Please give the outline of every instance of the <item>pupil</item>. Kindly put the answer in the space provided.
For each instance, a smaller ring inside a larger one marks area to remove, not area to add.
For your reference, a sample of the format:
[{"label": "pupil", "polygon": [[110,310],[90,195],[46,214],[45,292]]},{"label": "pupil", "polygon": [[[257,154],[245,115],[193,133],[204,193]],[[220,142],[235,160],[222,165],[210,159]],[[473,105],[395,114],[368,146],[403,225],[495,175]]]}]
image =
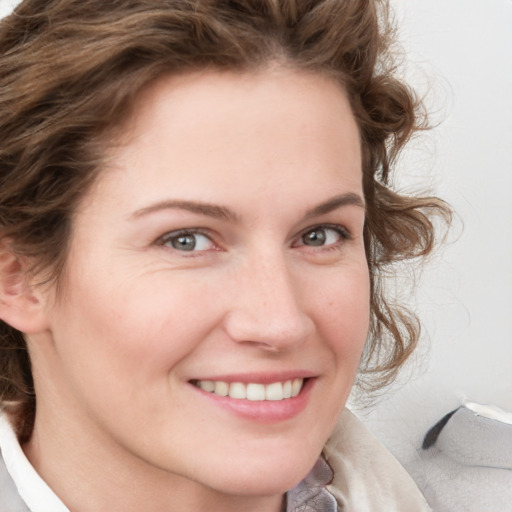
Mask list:
[{"label": "pupil", "polygon": [[192,250],[195,248],[196,242],[195,237],[192,235],[181,235],[174,239],[172,244],[174,248],[182,250]]},{"label": "pupil", "polygon": [[304,243],[308,245],[320,246],[325,244],[326,236],[324,231],[322,230],[318,230],[320,231],[312,231],[306,234],[305,237]]}]

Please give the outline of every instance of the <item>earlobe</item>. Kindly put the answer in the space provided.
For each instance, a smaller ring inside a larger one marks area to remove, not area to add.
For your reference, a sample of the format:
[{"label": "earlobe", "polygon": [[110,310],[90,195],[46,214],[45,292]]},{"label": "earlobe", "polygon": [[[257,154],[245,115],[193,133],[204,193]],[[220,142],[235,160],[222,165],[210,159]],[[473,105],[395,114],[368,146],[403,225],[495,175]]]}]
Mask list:
[{"label": "earlobe", "polygon": [[27,271],[28,265],[4,244],[0,244],[0,319],[23,333],[32,334],[48,329],[46,317],[42,290],[36,289],[30,282]]}]

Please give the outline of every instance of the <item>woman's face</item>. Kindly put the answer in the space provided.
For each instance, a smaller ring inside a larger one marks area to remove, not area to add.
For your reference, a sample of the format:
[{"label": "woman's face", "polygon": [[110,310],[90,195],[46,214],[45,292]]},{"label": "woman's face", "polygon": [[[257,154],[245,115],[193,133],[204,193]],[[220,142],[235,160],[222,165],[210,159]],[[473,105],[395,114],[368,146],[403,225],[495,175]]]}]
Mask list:
[{"label": "woman's face", "polygon": [[77,209],[67,268],[58,300],[47,302],[48,330],[30,338],[39,404],[35,432],[57,437],[64,447],[69,436],[69,456],[78,449],[87,450],[93,460],[108,460],[111,479],[119,459],[124,467],[143,468],[224,493],[259,495],[281,493],[296,484],[311,469],[343,408],[353,382],[367,334],[369,311],[369,280],[363,240],[364,209],[359,133],[346,96],[339,84],[317,75],[287,70],[270,70],[241,74],[210,71],[163,78],[141,94],[122,143],[109,155],[108,166]]}]

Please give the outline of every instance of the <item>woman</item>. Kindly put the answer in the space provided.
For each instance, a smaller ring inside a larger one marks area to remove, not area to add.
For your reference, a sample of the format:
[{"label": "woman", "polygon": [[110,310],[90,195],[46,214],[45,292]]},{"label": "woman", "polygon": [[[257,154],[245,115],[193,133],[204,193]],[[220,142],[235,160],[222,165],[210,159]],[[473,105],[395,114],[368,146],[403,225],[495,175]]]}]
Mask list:
[{"label": "woman", "polygon": [[389,58],[385,3],[357,0],[291,1],[127,0],[119,3],[94,0],[26,0],[0,27],[0,151],[2,378],[3,417],[0,430],[5,486],[3,509],[33,511],[240,511],[427,510],[427,506],[410,479],[344,407],[356,374],[371,376],[374,388],[388,383],[414,347],[419,330],[412,314],[387,302],[379,279],[393,261],[425,255],[433,248],[434,232],[427,214],[448,213],[437,199],[404,197],[389,189],[390,163],[417,127],[415,99],[409,89],[394,77]]}]

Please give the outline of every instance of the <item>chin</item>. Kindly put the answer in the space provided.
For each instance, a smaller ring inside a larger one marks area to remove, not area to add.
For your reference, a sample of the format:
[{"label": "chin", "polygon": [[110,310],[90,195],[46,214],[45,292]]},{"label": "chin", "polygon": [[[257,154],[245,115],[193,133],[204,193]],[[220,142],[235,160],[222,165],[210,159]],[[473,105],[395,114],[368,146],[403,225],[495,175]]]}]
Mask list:
[{"label": "chin", "polygon": [[228,458],[222,470],[216,472],[215,477],[216,482],[211,482],[216,489],[231,494],[251,496],[269,496],[285,493],[294,487],[311,471],[320,454],[307,457],[302,454],[299,446],[293,455],[274,457],[259,458],[231,465]]},{"label": "chin", "polygon": [[217,490],[227,494],[252,497],[281,495],[286,493],[298,484],[307,474],[311,468],[309,468],[304,472],[297,472],[296,470],[292,473],[281,472],[278,476],[274,470],[267,469],[267,471],[248,475],[232,475],[223,482],[219,482],[215,487]]}]

